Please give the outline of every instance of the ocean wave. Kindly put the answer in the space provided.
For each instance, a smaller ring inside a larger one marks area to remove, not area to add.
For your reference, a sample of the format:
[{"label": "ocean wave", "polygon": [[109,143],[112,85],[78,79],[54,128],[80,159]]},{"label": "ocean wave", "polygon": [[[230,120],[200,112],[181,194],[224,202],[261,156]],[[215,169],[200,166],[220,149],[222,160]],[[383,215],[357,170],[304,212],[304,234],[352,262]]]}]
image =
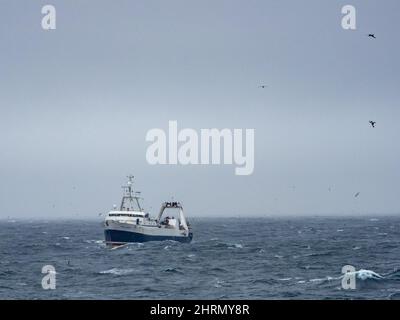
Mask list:
[{"label": "ocean wave", "polygon": [[327,256],[331,256],[332,254],[332,252],[326,251],[324,252],[313,252],[302,255],[305,257],[314,257]]},{"label": "ocean wave", "polygon": [[243,245],[239,243],[233,243],[235,244],[230,244],[228,245],[228,249],[242,249],[243,247]]},{"label": "ocean wave", "polygon": [[0,270],[0,276],[4,276],[3,275],[7,276],[15,274],[17,274],[17,272],[16,271],[11,269],[6,269],[8,270]]},{"label": "ocean wave", "polygon": [[383,275],[385,279],[396,280],[400,280],[400,269],[396,269],[392,271]]},{"label": "ocean wave", "polygon": [[277,282],[275,281],[277,280],[272,279],[268,279],[262,278],[260,279],[254,279],[249,281],[249,283],[256,285],[258,284],[265,285],[271,285]]},{"label": "ocean wave", "polygon": [[216,272],[220,272],[225,273],[229,272],[229,270],[225,268],[221,267],[217,267],[217,266],[215,267],[211,267],[208,271]]},{"label": "ocean wave", "polygon": [[136,270],[132,268],[124,269],[116,268],[112,268],[112,269],[101,271],[100,270],[99,274],[111,274],[120,276],[130,274],[135,272]]},{"label": "ocean wave", "polygon": [[388,296],[389,300],[400,300],[400,292],[394,292],[396,293],[392,293]]},{"label": "ocean wave", "polygon": [[[364,269],[360,269],[360,270],[353,272],[349,272],[348,275],[353,275],[357,278],[356,279],[360,281],[364,284],[368,283],[370,281],[379,281],[387,279],[389,279],[385,276],[383,276],[371,270]],[[344,275],[339,275],[341,276],[331,277],[333,276],[328,276],[321,278],[314,278],[307,280],[302,280],[296,282],[300,284],[309,283],[321,284],[335,282],[339,281],[343,279]]]},{"label": "ocean wave", "polygon": [[384,277],[377,273],[371,270],[362,269],[360,270],[355,272],[357,279],[364,280],[364,281],[370,279],[379,280],[384,279]]},{"label": "ocean wave", "polygon": [[343,276],[337,277],[332,277],[328,276],[324,278],[318,278],[310,279],[309,282],[321,283],[335,281],[335,280],[339,280],[343,278]]},{"label": "ocean wave", "polygon": [[289,281],[293,279],[290,277],[286,278],[282,278],[276,279],[279,281]]},{"label": "ocean wave", "polygon": [[[352,275],[356,277],[356,279],[360,281],[364,284],[368,283],[370,281],[379,281],[387,279],[387,277],[381,275],[371,270],[364,269],[360,269],[360,270],[353,272],[348,272],[347,275],[350,276]],[[339,281],[343,279],[344,275],[340,275],[342,276],[333,277],[329,276],[322,278],[315,278],[308,280],[308,282],[313,283],[323,284],[323,283],[335,281]]]},{"label": "ocean wave", "polygon": [[218,279],[220,278],[215,278],[213,282],[214,282],[213,285],[214,288],[220,288],[224,286],[226,282],[222,280]]},{"label": "ocean wave", "polygon": [[89,243],[100,244],[104,243],[104,240],[85,240],[86,243]]},{"label": "ocean wave", "polygon": [[15,283],[19,286],[27,286],[27,283],[23,282],[22,282]]},{"label": "ocean wave", "polygon": [[183,272],[177,268],[171,267],[164,269],[163,272],[171,273],[175,273],[181,274],[185,273]]},{"label": "ocean wave", "polygon": [[243,248],[243,244],[238,242],[238,243],[231,242],[227,242],[219,240],[220,239],[215,238],[215,239],[204,242],[201,244],[205,245],[209,244],[209,246],[213,248],[230,249],[234,249]]}]

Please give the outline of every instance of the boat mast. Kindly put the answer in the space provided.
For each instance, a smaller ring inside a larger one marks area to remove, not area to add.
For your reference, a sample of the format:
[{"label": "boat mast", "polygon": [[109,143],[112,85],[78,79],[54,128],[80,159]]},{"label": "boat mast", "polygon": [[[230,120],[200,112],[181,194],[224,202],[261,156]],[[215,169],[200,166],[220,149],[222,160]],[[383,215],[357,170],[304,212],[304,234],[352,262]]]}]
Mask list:
[{"label": "boat mast", "polygon": [[[124,193],[122,199],[120,209],[120,211],[124,211],[124,209],[128,208],[134,210],[135,210],[133,206],[132,207],[132,203],[136,203],[137,206],[140,211],[144,211],[143,210],[140,205],[139,200],[140,197],[137,195],[141,193],[139,192],[135,192],[133,188],[133,181],[134,177],[133,175],[129,175],[128,177],[127,175],[128,181],[128,182],[126,186],[122,186],[123,190],[124,188]],[[126,202],[128,202],[128,206],[126,206]]]}]

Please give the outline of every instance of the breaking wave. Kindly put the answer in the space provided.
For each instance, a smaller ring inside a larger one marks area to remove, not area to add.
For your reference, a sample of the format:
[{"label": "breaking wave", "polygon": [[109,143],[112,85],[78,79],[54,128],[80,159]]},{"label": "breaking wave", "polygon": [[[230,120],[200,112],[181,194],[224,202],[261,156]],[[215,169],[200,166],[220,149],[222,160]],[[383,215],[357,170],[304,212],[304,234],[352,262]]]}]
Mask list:
[{"label": "breaking wave", "polygon": [[131,268],[125,269],[115,268],[114,268],[107,270],[98,272],[101,274],[109,274],[118,275],[118,276],[130,274],[135,272],[136,270]]}]

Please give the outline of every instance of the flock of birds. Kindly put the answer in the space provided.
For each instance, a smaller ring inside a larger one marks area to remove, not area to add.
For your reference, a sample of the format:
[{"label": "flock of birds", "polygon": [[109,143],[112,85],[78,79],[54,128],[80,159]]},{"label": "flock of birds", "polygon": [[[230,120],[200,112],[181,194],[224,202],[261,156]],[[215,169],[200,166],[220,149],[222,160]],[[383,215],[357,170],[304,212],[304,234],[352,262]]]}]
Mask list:
[{"label": "flock of birds", "polygon": [[[370,120],[369,122],[373,129],[374,127],[375,129],[376,123],[376,121]],[[369,38],[377,39],[376,38],[375,34],[371,33],[367,35]],[[263,89],[268,88],[268,85],[262,84],[263,85],[260,85],[257,87]]]},{"label": "flock of birds", "polygon": [[[371,124],[372,128],[375,128],[376,122],[371,120],[371,121],[368,122]],[[375,34],[368,34],[368,37],[375,39],[376,39],[376,38]]]},{"label": "flock of birds", "polygon": [[[373,128],[375,128],[376,124],[376,121],[370,120],[369,123],[372,127]],[[268,88],[268,85],[262,84],[257,87],[263,89]],[[373,33],[366,35],[370,38],[376,39],[376,38],[375,34],[371,34]],[[355,198],[359,197],[360,193],[361,192],[357,192],[354,196]],[[329,186],[328,191],[331,192],[331,187],[330,188]],[[295,186],[292,186],[293,191],[295,188]]]}]

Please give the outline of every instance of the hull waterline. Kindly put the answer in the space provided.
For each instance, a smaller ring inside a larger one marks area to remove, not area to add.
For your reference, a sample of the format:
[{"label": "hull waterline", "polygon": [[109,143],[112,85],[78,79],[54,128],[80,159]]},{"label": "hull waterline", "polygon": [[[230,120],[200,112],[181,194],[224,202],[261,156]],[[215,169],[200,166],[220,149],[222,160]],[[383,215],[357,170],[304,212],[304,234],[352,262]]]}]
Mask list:
[{"label": "hull waterline", "polygon": [[184,243],[190,243],[194,235],[190,232],[188,236],[184,236],[150,235],[131,231],[115,230],[108,229],[104,231],[106,243],[111,244],[122,244],[139,242],[158,241],[162,241],[169,240],[176,241]]}]

